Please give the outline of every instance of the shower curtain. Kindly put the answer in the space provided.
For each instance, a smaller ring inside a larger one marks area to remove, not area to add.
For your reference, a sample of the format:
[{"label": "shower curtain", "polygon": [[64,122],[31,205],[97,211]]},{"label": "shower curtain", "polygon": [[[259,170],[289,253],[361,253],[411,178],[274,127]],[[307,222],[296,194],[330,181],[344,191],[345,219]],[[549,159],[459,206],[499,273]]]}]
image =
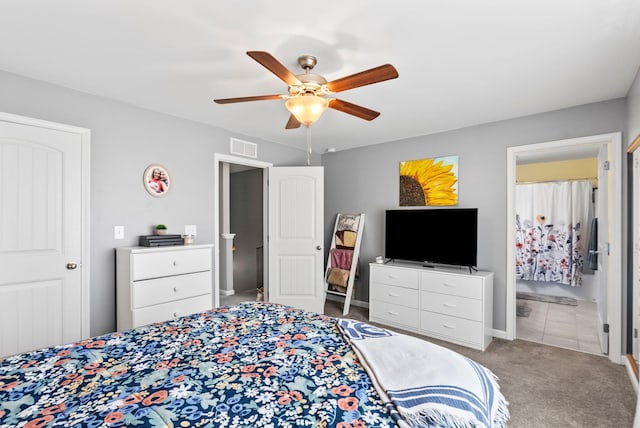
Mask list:
[{"label": "shower curtain", "polygon": [[588,239],[590,221],[593,214],[591,181],[586,180],[516,185],[516,276],[523,280],[555,282],[576,287],[582,284],[582,271]]}]

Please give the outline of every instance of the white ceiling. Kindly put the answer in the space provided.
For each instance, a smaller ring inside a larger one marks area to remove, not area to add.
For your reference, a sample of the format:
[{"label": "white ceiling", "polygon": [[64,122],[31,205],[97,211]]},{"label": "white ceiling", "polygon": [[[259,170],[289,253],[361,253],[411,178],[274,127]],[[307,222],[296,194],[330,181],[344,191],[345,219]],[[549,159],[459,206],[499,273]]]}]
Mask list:
[{"label": "white ceiling", "polygon": [[315,151],[341,150],[626,96],[640,65],[640,0],[401,0],[326,0],[314,3],[288,0],[267,1],[159,0],[1,0],[0,15],[0,69],[172,115],[214,125],[242,135],[295,146],[305,146],[307,129],[284,130],[289,115],[282,100],[219,105],[211,99],[286,93],[286,85],[245,53],[250,50],[267,50],[297,75],[297,56],[309,53],[319,58],[314,71],[331,80],[386,63],[396,66],[400,78],[339,93],[339,98],[382,112],[372,123],[329,108],[311,128],[311,140]]}]

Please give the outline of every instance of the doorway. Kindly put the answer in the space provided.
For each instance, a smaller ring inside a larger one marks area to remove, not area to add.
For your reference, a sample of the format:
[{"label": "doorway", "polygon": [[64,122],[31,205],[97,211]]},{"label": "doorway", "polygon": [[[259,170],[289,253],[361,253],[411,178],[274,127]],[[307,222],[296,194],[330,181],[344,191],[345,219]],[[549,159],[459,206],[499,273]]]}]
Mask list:
[{"label": "doorway", "polygon": [[[244,293],[233,298],[235,291],[232,287],[226,287],[229,278],[233,278],[233,242],[235,238],[232,233],[230,216],[231,212],[231,179],[232,171],[239,172],[254,170],[262,170],[262,233],[263,237],[262,242],[266,243],[267,229],[267,211],[268,191],[266,183],[268,174],[268,169],[273,164],[265,162],[234,156],[215,153],[214,158],[214,176],[217,181],[214,190],[214,278],[213,307],[219,307],[221,303],[221,298],[225,297],[225,304],[237,303],[238,299],[247,300]],[[261,251],[262,266],[266,266],[267,252]],[[263,268],[263,281],[267,271]],[[254,298],[257,293],[253,293]]]},{"label": "doorway", "polygon": [[230,165],[235,164],[262,169],[263,189],[262,217],[264,250],[262,250],[264,295],[268,301],[322,313],[325,298],[324,287],[323,227],[324,223],[324,171],[322,167],[313,166],[299,167],[274,167],[269,163],[215,153],[214,158],[214,176],[218,183],[214,187],[214,276],[213,307],[220,307],[220,293],[223,276],[229,277],[233,269],[225,255],[232,254],[233,243],[226,237],[231,236],[229,215]]},{"label": "doorway", "polygon": [[517,335],[516,273],[515,258],[516,226],[515,198],[516,176],[516,167],[519,162],[561,160],[583,158],[593,156],[603,157],[601,168],[608,168],[599,181],[599,187],[604,186],[606,195],[601,195],[599,203],[605,209],[599,213],[613,220],[608,222],[599,222],[601,232],[598,237],[602,244],[600,261],[602,265],[598,272],[599,280],[604,283],[604,296],[599,299],[607,302],[605,306],[597,309],[603,323],[609,326],[609,359],[617,363],[621,363],[622,327],[621,317],[622,309],[622,282],[621,273],[622,255],[621,214],[621,133],[608,134],[513,147],[508,148],[507,173],[507,339],[515,339]]},{"label": "doorway", "polygon": [[[263,171],[259,168],[229,164],[229,222],[233,245],[231,250],[233,263],[231,270],[232,276],[232,288],[230,292],[225,290],[225,284],[221,284],[221,306],[232,305],[246,301],[256,301],[259,289],[260,293],[264,297],[264,271],[263,210]],[[226,239],[224,230],[221,238]],[[221,248],[225,248],[224,243]]]}]

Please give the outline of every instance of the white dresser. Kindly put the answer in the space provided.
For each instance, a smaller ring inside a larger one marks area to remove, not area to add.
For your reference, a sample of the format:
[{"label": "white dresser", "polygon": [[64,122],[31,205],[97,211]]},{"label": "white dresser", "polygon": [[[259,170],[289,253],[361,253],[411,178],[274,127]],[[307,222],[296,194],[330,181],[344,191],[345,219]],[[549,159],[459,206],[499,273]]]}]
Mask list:
[{"label": "white dresser", "polygon": [[479,271],[472,274],[457,268],[425,268],[409,263],[392,263],[384,264],[370,263],[370,320],[376,322],[415,332],[484,351],[492,339],[493,272]]},{"label": "white dresser", "polygon": [[189,245],[187,246],[152,247],[124,247],[116,249],[116,275],[117,329],[122,330],[163,321],[197,312],[212,309],[212,245]]}]

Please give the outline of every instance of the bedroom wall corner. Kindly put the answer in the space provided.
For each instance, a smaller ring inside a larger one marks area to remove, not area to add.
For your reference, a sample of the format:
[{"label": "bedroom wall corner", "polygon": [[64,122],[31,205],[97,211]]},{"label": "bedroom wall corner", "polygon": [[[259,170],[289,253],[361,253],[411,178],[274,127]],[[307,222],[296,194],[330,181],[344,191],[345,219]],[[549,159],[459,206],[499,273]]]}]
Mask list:
[{"label": "bedroom wall corner", "polygon": [[[496,331],[506,330],[506,239],[506,151],[507,147],[624,130],[626,123],[626,99],[612,100],[429,135],[422,136],[322,155],[322,163],[325,167],[325,230],[331,230],[331,223],[338,212],[364,212],[367,216],[367,224],[361,248],[361,267],[374,261],[376,255],[382,255],[384,247],[384,211],[399,206],[399,161],[420,159],[451,155],[459,155],[459,208],[479,208],[478,227],[478,268],[494,272],[494,306],[493,327]],[[356,287],[356,300],[369,301],[369,269],[363,269]],[[326,245],[330,239],[328,232],[326,236]]]}]

